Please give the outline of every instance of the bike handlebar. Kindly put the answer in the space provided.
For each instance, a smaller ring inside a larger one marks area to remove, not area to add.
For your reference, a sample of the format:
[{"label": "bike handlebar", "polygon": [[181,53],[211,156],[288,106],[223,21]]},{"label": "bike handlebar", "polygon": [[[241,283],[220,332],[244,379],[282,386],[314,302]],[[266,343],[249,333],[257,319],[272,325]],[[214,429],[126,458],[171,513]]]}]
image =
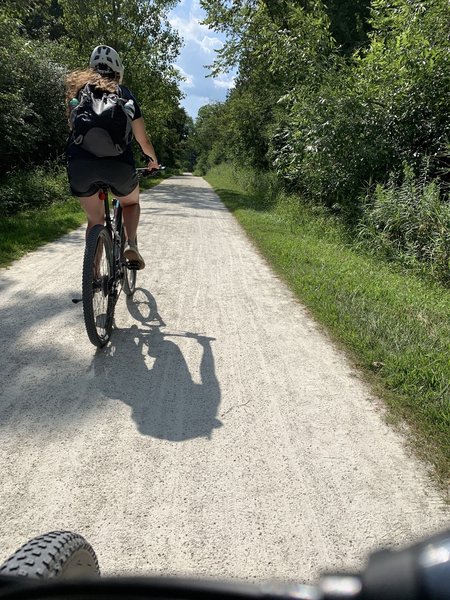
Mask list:
[{"label": "bike handlebar", "polygon": [[161,165],[158,165],[154,167],[156,168],[148,169],[147,167],[143,168],[137,168],[136,170],[139,179],[147,177],[153,177],[162,172],[165,170],[165,167]]},{"label": "bike handlebar", "polygon": [[363,600],[442,600],[450,598],[450,529],[404,550],[382,550],[371,555],[366,568],[362,573],[354,576],[343,575],[339,576],[326,575],[321,578],[318,586],[322,593],[317,599],[324,600],[346,599]]}]

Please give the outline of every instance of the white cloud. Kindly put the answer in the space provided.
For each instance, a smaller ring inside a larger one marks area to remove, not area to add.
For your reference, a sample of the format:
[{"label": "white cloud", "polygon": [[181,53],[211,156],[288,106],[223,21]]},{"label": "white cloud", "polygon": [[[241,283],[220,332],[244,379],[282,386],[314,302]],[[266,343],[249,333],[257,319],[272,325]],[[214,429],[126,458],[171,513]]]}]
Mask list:
[{"label": "white cloud", "polygon": [[213,82],[214,86],[223,89],[231,89],[235,87],[235,77],[230,75],[221,75],[216,78],[213,79]]},{"label": "white cloud", "polygon": [[215,78],[206,76],[210,74],[208,66],[214,63],[215,55],[215,50],[222,48],[227,37],[220,32],[215,32],[200,23],[206,16],[198,0],[180,0],[174,9],[169,14],[169,20],[173,28],[177,30],[184,41],[177,61],[176,68],[185,79],[179,85],[185,96],[181,103],[190,115],[195,118],[200,107],[213,102],[221,102],[225,101],[228,90],[234,87],[234,77],[237,73],[222,74]]},{"label": "white cloud", "polygon": [[185,42],[193,42],[199,46],[205,54],[212,55],[215,50],[219,49],[223,46],[223,42],[217,37],[210,34],[214,33],[205,25],[202,25],[199,19],[195,17],[191,13],[188,18],[183,18],[174,14],[170,19],[170,23],[173,28],[177,30]]},{"label": "white cloud", "polygon": [[194,76],[187,73],[186,72],[182,67],[176,64],[174,66],[179,72],[184,79],[184,80],[180,82],[180,86],[182,89],[186,89],[195,87],[194,78]]},{"label": "white cloud", "polygon": [[182,100],[181,104],[185,108],[187,113],[195,119],[197,116],[199,108],[206,105],[211,103],[213,101],[209,97],[205,96],[194,95],[190,95]]}]

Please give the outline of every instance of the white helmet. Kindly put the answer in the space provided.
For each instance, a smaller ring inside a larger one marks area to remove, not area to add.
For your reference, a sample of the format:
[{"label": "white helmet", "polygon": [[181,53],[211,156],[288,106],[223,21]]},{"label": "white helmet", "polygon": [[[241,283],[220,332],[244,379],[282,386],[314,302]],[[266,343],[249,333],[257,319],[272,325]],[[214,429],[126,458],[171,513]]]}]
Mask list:
[{"label": "white helmet", "polygon": [[91,55],[89,64],[91,68],[100,73],[100,74],[109,75],[113,73],[119,76],[119,83],[122,83],[124,71],[124,66],[117,52],[113,48],[103,45],[101,46],[97,46],[93,51]]}]

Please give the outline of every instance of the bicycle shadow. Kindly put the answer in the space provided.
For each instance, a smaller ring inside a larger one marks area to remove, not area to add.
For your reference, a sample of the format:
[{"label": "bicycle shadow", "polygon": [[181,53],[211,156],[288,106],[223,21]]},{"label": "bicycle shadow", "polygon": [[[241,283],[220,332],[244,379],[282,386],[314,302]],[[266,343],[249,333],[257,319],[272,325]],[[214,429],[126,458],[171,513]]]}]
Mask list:
[{"label": "bicycle shadow", "polygon": [[[126,299],[130,314],[138,323],[126,329],[114,329],[113,343],[106,352],[97,354],[92,361],[96,383],[109,398],[118,399],[131,407],[133,419],[140,433],[144,435],[176,442],[201,437],[211,438],[213,430],[222,426],[221,422],[216,418],[221,396],[219,384],[215,372],[215,363],[211,345],[213,338],[189,332],[166,332],[161,330],[167,326],[159,315],[154,297],[146,290],[138,287],[133,298]],[[198,357],[200,349],[199,372],[199,384],[194,380],[180,346],[171,339],[175,338],[186,347],[186,339],[194,339],[201,348],[189,348],[189,354]]]}]

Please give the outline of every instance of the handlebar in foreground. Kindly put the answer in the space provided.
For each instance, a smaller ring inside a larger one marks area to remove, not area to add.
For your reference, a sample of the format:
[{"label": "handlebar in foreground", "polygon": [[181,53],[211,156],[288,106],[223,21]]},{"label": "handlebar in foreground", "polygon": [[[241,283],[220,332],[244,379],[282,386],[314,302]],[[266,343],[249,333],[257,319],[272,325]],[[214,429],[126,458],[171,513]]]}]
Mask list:
[{"label": "handlebar in foreground", "polygon": [[[0,600],[47,600],[51,598],[70,600],[91,600],[95,599],[110,600],[147,600],[151,598],[159,600],[448,600],[450,596],[450,529],[403,550],[383,550],[372,555],[369,559],[367,567],[359,574],[323,575],[317,586],[294,584],[284,584],[277,582],[266,584],[230,583],[207,580],[155,577],[148,578],[64,579],[41,580],[31,579],[27,576],[9,576],[14,572],[4,567],[15,563],[12,556],[0,569],[5,576],[0,578]],[[21,562],[21,569],[26,569],[27,562]],[[33,545],[33,539],[22,548]]]}]

